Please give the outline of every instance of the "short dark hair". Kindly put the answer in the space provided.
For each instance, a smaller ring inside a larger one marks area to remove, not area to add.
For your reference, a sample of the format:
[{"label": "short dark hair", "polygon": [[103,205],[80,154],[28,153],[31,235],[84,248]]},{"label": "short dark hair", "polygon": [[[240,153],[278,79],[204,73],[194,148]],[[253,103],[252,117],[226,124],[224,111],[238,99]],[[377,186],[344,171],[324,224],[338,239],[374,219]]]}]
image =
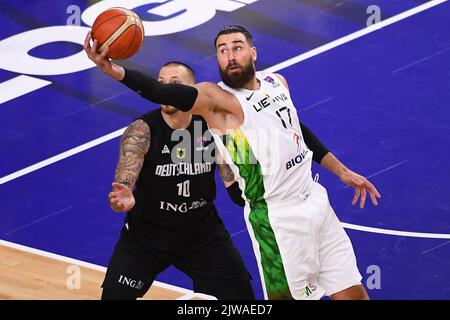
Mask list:
[{"label": "short dark hair", "polygon": [[175,61],[170,61],[166,63],[161,67],[164,68],[162,67],[172,66],[176,66],[178,65],[183,67],[189,72],[192,77],[195,83],[195,73],[193,69],[188,65],[185,63],[178,61],[173,60]]},{"label": "short dark hair", "polygon": [[239,25],[230,25],[221,29],[217,35],[214,41],[214,46],[217,47],[217,40],[220,36],[225,34],[240,33],[244,34],[245,37],[250,46],[253,46],[253,38],[249,31],[243,27]]}]

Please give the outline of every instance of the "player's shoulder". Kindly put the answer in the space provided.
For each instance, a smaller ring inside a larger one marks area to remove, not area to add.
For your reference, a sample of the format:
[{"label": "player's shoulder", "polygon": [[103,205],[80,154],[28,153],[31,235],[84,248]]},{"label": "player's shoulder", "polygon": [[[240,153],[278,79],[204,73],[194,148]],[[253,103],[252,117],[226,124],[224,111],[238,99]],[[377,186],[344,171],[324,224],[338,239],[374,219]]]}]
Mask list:
[{"label": "player's shoulder", "polygon": [[195,85],[198,90],[203,92],[213,100],[217,102],[217,104],[222,105],[226,103],[228,105],[233,103],[232,98],[233,94],[235,91],[227,86],[223,83],[202,82]]},{"label": "player's shoulder", "polygon": [[139,118],[135,120],[127,127],[126,131],[129,133],[133,133],[137,134],[138,133],[144,135],[144,134],[148,134],[150,131],[150,126],[147,122],[140,118]]},{"label": "player's shoulder", "polygon": [[220,84],[211,82],[200,82],[194,85],[199,90],[206,90],[210,92],[217,92],[218,90],[222,92],[223,88]]},{"label": "player's shoulder", "polygon": [[200,115],[193,114],[192,116],[192,120],[195,121],[201,121],[202,123],[206,123],[206,120]]},{"label": "player's shoulder", "polygon": [[155,109],[140,115],[140,116],[133,120],[135,121],[139,119],[143,120],[144,121],[155,118],[157,118],[160,116],[161,112],[160,108],[156,108],[158,109]]},{"label": "player's shoulder", "polygon": [[159,108],[154,110],[153,110],[143,114],[134,119],[132,123],[128,125],[126,131],[128,134],[131,133],[138,133],[145,134],[150,133],[150,128],[153,127],[157,127],[156,122],[161,115],[161,112]]},{"label": "player's shoulder", "polygon": [[274,73],[274,77],[275,75],[281,83],[288,89],[289,89],[289,87],[287,81],[285,77],[279,73]]},{"label": "player's shoulder", "polygon": [[288,84],[286,78],[282,75],[278,73],[271,72],[265,71],[258,71],[256,74],[258,78],[264,81],[266,81],[274,85],[278,82],[281,82],[285,88],[289,89]]},{"label": "player's shoulder", "polygon": [[157,109],[149,111],[149,112],[142,114],[133,120],[133,124],[134,123],[139,120],[144,122],[145,123],[150,127],[154,127],[159,125],[160,124],[162,119],[161,110],[162,109],[158,108]]},{"label": "player's shoulder", "polygon": [[275,76],[283,82],[287,83],[287,80],[286,79],[282,74],[278,73],[273,73]]}]

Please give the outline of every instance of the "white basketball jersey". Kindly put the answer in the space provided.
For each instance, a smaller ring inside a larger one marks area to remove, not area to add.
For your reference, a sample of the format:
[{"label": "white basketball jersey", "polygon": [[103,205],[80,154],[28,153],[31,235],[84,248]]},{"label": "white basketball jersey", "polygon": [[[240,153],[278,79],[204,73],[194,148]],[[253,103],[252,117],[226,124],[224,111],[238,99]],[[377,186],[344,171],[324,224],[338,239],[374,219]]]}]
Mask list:
[{"label": "white basketball jersey", "polygon": [[307,147],[303,138],[296,109],[293,104],[289,92],[276,75],[265,72],[257,72],[256,75],[260,82],[260,90],[234,89],[230,88],[221,82],[219,86],[235,95],[241,104],[244,115],[244,122],[237,130],[233,130],[222,136],[213,135],[219,150],[226,163],[229,164],[246,198],[252,203],[264,200],[280,200],[305,196],[310,192],[313,183],[311,171],[312,153]]}]

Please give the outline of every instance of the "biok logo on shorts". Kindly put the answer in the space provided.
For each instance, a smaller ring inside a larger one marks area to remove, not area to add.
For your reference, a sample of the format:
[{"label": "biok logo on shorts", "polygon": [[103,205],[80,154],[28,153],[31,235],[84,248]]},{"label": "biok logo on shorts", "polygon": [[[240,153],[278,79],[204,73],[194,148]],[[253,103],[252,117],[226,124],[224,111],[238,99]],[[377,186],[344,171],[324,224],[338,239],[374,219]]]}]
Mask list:
[{"label": "biok logo on shorts", "polygon": [[122,275],[120,275],[118,282],[122,284],[138,290],[142,289],[142,288],[144,284],[142,281],[138,280],[138,281],[131,279],[128,278]]}]

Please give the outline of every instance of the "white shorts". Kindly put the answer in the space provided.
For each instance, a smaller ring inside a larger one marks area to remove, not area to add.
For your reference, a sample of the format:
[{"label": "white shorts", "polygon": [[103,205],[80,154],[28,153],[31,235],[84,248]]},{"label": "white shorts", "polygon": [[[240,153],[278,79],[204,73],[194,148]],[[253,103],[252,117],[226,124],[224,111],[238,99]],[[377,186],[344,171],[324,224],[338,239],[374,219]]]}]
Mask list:
[{"label": "white shorts", "polygon": [[320,299],[324,294],[328,296],[360,283],[362,278],[358,270],[352,245],[329,202],[326,190],[318,183],[314,183],[311,193],[306,199],[297,198],[253,206],[251,211],[248,204],[245,209],[246,221],[258,264],[266,299]]}]

